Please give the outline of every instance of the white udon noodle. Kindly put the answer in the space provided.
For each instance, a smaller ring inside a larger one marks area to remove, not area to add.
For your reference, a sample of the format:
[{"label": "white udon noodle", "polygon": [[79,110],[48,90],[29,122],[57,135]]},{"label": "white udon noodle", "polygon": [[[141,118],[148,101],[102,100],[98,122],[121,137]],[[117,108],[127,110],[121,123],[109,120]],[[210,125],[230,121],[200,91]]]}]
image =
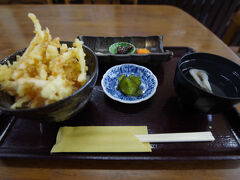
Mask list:
[{"label": "white udon noodle", "polygon": [[208,80],[208,76],[206,72],[206,71],[198,69],[190,69],[189,72],[190,74],[200,87],[207,91],[207,92],[212,93],[212,89]]}]

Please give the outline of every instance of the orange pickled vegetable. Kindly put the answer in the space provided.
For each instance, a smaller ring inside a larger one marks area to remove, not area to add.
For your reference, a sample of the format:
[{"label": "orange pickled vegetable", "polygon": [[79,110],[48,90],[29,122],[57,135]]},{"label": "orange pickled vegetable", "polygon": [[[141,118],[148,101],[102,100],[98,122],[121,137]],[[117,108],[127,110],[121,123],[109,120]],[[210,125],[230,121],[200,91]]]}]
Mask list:
[{"label": "orange pickled vegetable", "polygon": [[139,48],[141,49],[137,49],[136,52],[138,54],[147,54],[151,52],[147,49],[145,48]]}]

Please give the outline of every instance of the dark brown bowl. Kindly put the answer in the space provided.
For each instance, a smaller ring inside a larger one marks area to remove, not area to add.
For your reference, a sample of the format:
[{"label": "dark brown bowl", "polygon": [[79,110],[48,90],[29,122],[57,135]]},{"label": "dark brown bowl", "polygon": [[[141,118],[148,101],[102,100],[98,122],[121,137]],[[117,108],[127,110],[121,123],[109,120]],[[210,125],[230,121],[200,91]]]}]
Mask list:
[{"label": "dark brown bowl", "polygon": [[[183,56],[179,61],[177,65],[174,82],[175,90],[181,103],[190,110],[195,110],[206,113],[212,113],[223,112],[228,111],[232,109],[234,104],[240,102],[240,66],[237,64],[223,57],[211,54],[205,53],[194,53]],[[210,93],[201,88],[193,79],[189,73],[189,70],[192,68],[200,69],[207,72],[210,84],[212,88],[213,93]]]},{"label": "dark brown bowl", "polygon": [[[63,121],[77,114],[85,105],[88,101],[91,95],[91,93],[95,85],[98,75],[98,59],[90,48],[83,46],[83,49],[86,55],[86,65],[88,66],[88,70],[87,74],[89,77],[88,81],[79,89],[69,96],[63,99],[51,104],[44,106],[36,108],[16,109],[10,109],[11,106],[14,102],[14,98],[0,90],[0,110],[5,113],[15,116],[24,118],[35,121],[46,122],[58,122]],[[26,49],[22,49],[12,54],[1,61],[1,64],[5,64],[8,61],[12,62],[16,60],[16,55],[22,55]],[[72,42],[63,42],[68,44],[68,46],[72,46]]]}]

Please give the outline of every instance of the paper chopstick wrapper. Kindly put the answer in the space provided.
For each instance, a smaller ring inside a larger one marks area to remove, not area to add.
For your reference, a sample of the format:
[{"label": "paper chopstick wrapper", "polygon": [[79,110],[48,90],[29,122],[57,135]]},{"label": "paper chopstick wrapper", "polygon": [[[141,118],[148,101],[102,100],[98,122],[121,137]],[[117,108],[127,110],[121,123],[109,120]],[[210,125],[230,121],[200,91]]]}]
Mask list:
[{"label": "paper chopstick wrapper", "polygon": [[135,134],[148,134],[147,126],[80,126],[78,127],[61,127],[58,132],[56,140],[56,144],[52,147],[51,153],[64,152],[151,152],[151,148],[149,143],[144,143],[139,141]]},{"label": "paper chopstick wrapper", "polygon": [[161,143],[172,142],[199,142],[214,141],[215,139],[210,131],[206,131],[208,132],[200,132],[182,133],[172,133],[156,134],[140,135],[136,135],[137,138],[142,142],[157,142]]}]

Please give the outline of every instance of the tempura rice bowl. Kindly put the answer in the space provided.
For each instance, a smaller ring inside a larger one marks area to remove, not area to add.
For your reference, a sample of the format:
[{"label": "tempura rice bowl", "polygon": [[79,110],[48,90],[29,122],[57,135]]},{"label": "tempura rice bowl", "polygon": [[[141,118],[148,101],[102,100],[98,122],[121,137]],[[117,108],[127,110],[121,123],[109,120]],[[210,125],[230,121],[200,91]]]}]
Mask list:
[{"label": "tempura rice bowl", "polygon": [[[98,61],[96,56],[91,49],[83,45],[83,49],[85,54],[86,64],[88,66],[87,77],[87,82],[79,89],[69,96],[63,99],[53,103],[43,106],[35,108],[11,109],[11,106],[14,102],[14,97],[12,97],[6,93],[0,90],[0,110],[4,113],[19,117],[20,117],[35,121],[48,122],[58,122],[66,120],[77,114],[85,105],[88,101],[91,95],[91,93],[95,85],[98,75]],[[22,55],[26,49],[22,49],[12,54],[1,61],[1,64],[7,64],[8,60],[11,63],[16,60],[16,55]],[[68,46],[72,46],[72,42],[65,42]]]}]

